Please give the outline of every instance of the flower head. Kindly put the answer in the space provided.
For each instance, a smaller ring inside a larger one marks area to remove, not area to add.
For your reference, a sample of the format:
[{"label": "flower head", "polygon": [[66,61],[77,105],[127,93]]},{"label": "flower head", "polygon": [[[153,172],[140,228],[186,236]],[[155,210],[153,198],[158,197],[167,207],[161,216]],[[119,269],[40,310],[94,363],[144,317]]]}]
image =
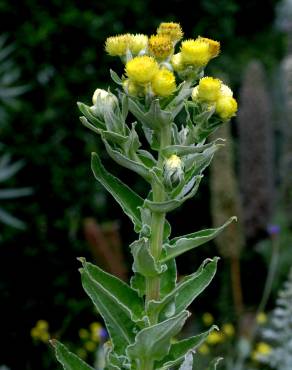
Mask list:
[{"label": "flower head", "polygon": [[147,48],[148,42],[148,36],[143,34],[136,34],[134,35],[130,35],[129,44],[129,48],[132,53],[132,54],[136,55],[143,50],[144,50]]},{"label": "flower head", "polygon": [[252,359],[257,361],[259,358],[267,356],[272,352],[272,347],[268,344],[265,342],[258,342],[255,349],[252,353]]},{"label": "flower head", "polygon": [[222,326],[222,330],[224,334],[228,337],[233,337],[235,333],[235,331],[234,326],[230,323],[226,323]]},{"label": "flower head", "polygon": [[219,55],[220,51],[220,42],[207,38],[199,36],[197,39],[198,40],[200,40],[208,44],[209,46],[209,50],[211,57],[212,58],[213,58]]},{"label": "flower head", "polygon": [[223,120],[228,120],[234,116],[236,114],[238,107],[236,100],[233,97],[229,96],[223,96],[219,97],[216,103],[216,110],[215,110],[218,116]]},{"label": "flower head", "polygon": [[176,89],[175,77],[173,73],[167,69],[163,68],[156,73],[153,79],[151,84],[154,94],[164,97],[171,95]]},{"label": "flower head", "polygon": [[164,35],[169,36],[172,41],[175,42],[179,41],[183,36],[183,32],[181,27],[179,23],[171,22],[164,22],[160,24],[157,30],[157,34],[160,35]]},{"label": "flower head", "polygon": [[198,348],[198,352],[202,355],[204,356],[209,354],[210,353],[210,349],[208,345],[205,343],[204,343]]},{"label": "flower head", "polygon": [[206,65],[209,61],[211,58],[211,56],[208,43],[198,39],[196,40],[191,39],[189,40],[183,41],[181,47],[181,54],[183,63],[187,65],[192,65],[196,67],[202,67]]},{"label": "flower head", "polygon": [[125,68],[127,76],[133,81],[139,84],[145,84],[151,82],[157,72],[158,72],[159,68],[158,63],[152,57],[148,56],[138,56],[128,61]]},{"label": "flower head", "polygon": [[129,47],[131,36],[130,34],[124,34],[122,35],[112,36],[107,38],[106,41],[105,45],[105,49],[108,54],[112,56],[121,56],[125,55]]},{"label": "flower head", "polygon": [[151,54],[155,57],[159,59],[165,59],[172,53],[173,49],[173,45],[171,40],[169,36],[165,35],[152,35],[149,40],[148,49]]},{"label": "flower head", "polygon": [[221,81],[218,79],[211,77],[202,77],[204,78],[200,79],[199,84],[197,90],[193,93],[192,98],[197,98],[197,99],[211,103],[215,102],[218,98],[220,94],[221,85]]}]

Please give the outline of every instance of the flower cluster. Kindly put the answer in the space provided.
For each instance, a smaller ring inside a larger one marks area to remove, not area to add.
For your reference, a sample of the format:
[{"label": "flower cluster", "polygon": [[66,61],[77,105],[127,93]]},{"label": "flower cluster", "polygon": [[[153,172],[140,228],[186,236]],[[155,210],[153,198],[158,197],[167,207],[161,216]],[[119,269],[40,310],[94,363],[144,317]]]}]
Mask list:
[{"label": "flower cluster", "polygon": [[34,341],[38,342],[39,341],[46,343],[49,341],[50,335],[48,329],[49,331],[49,325],[47,321],[43,320],[38,320],[36,324],[31,330],[30,334]]},{"label": "flower cluster", "polygon": [[[220,42],[200,36],[195,39],[190,39],[182,41],[179,52],[175,54],[175,46],[183,38],[183,31],[178,23],[168,22],[170,23],[161,23],[157,30],[157,34],[150,37],[142,34],[127,34],[109,37],[106,41],[105,45],[105,49],[110,56],[119,56],[125,64],[125,75],[123,79],[123,89],[129,95],[139,97],[143,97],[148,96],[152,97],[165,98],[175,93],[177,89],[177,85],[176,81],[178,78],[195,80],[202,75],[204,69],[210,60],[218,56],[220,52]],[[230,88],[217,79],[210,77],[204,77],[199,80],[199,85],[193,88],[192,100],[215,108],[214,112],[217,117],[224,121],[228,120],[236,114],[237,108],[237,103]]]}]

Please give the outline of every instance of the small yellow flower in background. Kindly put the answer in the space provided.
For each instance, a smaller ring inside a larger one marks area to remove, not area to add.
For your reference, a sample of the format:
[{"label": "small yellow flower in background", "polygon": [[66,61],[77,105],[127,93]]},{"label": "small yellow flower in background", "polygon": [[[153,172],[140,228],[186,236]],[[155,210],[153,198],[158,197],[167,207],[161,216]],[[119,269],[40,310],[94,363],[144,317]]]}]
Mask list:
[{"label": "small yellow flower in background", "polygon": [[49,341],[50,337],[49,331],[48,333],[49,326],[48,322],[44,320],[40,320],[36,323],[35,327],[32,328],[30,332],[32,338],[37,341],[41,341],[45,343],[46,343]]},{"label": "small yellow flower in background", "polygon": [[209,326],[213,324],[214,320],[214,318],[211,313],[207,312],[205,313],[204,313],[202,317],[202,322],[203,320],[204,325]]},{"label": "small yellow flower in background", "polygon": [[235,333],[235,329],[233,325],[230,323],[225,323],[224,325],[223,323],[222,329],[223,333],[228,337],[233,337]]},{"label": "small yellow flower in background", "polygon": [[94,342],[100,342],[101,338],[101,334],[102,326],[99,322],[94,322],[90,324],[91,338]]},{"label": "small yellow flower in background", "polygon": [[211,345],[215,345],[223,342],[224,341],[224,337],[222,333],[221,332],[213,331],[208,336],[206,340],[207,343]]},{"label": "small yellow flower in background", "polygon": [[258,342],[254,351],[253,351],[251,356],[253,360],[259,360],[257,359],[261,356],[268,356],[272,351],[272,347],[268,344],[265,342],[259,342],[259,344]]},{"label": "small yellow flower in background", "polygon": [[174,71],[178,72],[183,70],[184,69],[184,65],[183,65],[181,53],[176,53],[178,54],[174,54],[171,59],[171,64],[174,70]]},{"label": "small yellow flower in background", "polygon": [[200,79],[197,92],[197,98],[203,101],[209,102],[211,103],[216,101],[219,97],[220,96],[221,82],[219,79],[211,77],[205,77],[201,79]]},{"label": "small yellow flower in background", "polygon": [[157,30],[157,34],[160,35],[164,35],[169,36],[172,41],[175,42],[179,41],[183,36],[183,32],[181,27],[179,23],[169,22],[164,22],[160,24]]},{"label": "small yellow flower in background", "polygon": [[208,345],[205,343],[204,343],[198,348],[198,352],[202,355],[208,355],[210,353],[210,349]]},{"label": "small yellow flower in background", "polygon": [[152,81],[156,73],[158,72],[159,68],[158,64],[155,60],[155,59],[149,56],[138,56],[127,62],[125,69],[128,77],[129,78],[135,82],[139,84],[144,84],[148,83]]},{"label": "small yellow flower in background", "polygon": [[148,42],[148,36],[143,34],[136,34],[134,35],[130,35],[129,46],[129,48],[132,53],[133,54],[137,54],[143,50],[144,50],[147,48]]},{"label": "small yellow flower in background", "polygon": [[196,67],[202,67],[206,65],[209,61],[211,59],[211,55],[209,49],[209,44],[201,40],[195,40],[191,39],[189,40],[183,41],[181,45],[181,54],[183,63],[187,65],[192,65]]},{"label": "small yellow flower in background", "polygon": [[224,120],[228,120],[234,116],[236,114],[238,107],[236,100],[232,97],[228,96],[222,96],[221,98],[220,96],[216,103],[216,110],[215,110],[219,117]]},{"label": "small yellow flower in background", "polygon": [[96,343],[92,341],[86,341],[84,344],[84,348],[89,352],[94,352],[96,348]]},{"label": "small yellow flower in background", "polygon": [[264,325],[267,321],[267,316],[264,312],[260,312],[256,317],[256,320],[259,325]]},{"label": "small yellow flower in background", "polygon": [[83,328],[82,327],[79,331],[79,337],[82,339],[88,339],[90,335],[90,333],[88,332],[89,331]]},{"label": "small yellow flower in background", "polygon": [[129,47],[131,36],[130,34],[124,34],[122,35],[112,36],[107,38],[106,41],[105,45],[105,49],[108,54],[112,56],[121,56],[125,55]]},{"label": "small yellow flower in background", "polygon": [[170,56],[173,50],[173,45],[171,40],[169,36],[165,35],[152,35],[149,40],[148,47],[148,49],[150,53],[151,54],[158,59],[165,59],[169,56]]},{"label": "small yellow flower in background", "polygon": [[209,51],[211,55],[212,59],[213,58],[219,55],[220,51],[220,42],[207,38],[199,36],[197,39],[207,43],[209,46]]},{"label": "small yellow flower in background", "polygon": [[172,94],[176,90],[176,86],[175,77],[173,73],[166,69],[160,69],[155,75],[153,79],[151,84],[154,94],[159,96],[166,97]]}]

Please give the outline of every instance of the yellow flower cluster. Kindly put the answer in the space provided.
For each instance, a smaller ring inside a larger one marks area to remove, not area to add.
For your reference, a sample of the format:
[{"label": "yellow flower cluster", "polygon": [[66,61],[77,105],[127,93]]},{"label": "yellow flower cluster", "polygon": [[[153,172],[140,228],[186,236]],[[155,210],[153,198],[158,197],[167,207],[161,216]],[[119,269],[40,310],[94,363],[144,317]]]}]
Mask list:
[{"label": "yellow flower cluster", "polygon": [[253,351],[251,356],[253,360],[257,361],[260,358],[258,357],[267,356],[272,352],[272,347],[268,344],[264,342],[259,342],[259,344],[258,342],[254,351]]},{"label": "yellow flower cluster", "polygon": [[256,317],[256,322],[260,325],[264,325],[267,321],[267,316],[264,312],[260,312]]},{"label": "yellow flower cluster", "polygon": [[49,341],[50,336],[48,331],[49,327],[49,325],[47,321],[43,320],[38,320],[35,326],[35,327],[32,328],[30,333],[32,338],[36,341],[40,341],[46,343]]},{"label": "yellow flower cluster", "polygon": [[205,77],[200,80],[198,85],[193,89],[192,96],[193,101],[200,101],[215,106],[215,112],[221,119],[225,121],[230,119],[236,114],[238,106],[236,101],[233,97],[233,94],[231,90],[228,86],[224,84],[218,79],[210,77]]},{"label": "yellow flower cluster", "polygon": [[174,43],[180,41],[183,36],[183,32],[180,25],[178,23],[170,22],[164,22],[162,23],[161,23],[157,30],[157,34],[160,35],[168,36]]},{"label": "yellow flower cluster", "polygon": [[169,36],[165,35],[161,35],[157,34],[159,35],[152,35],[149,40],[148,45],[148,49],[151,55],[155,57],[160,60],[166,59],[173,51],[173,44]]},{"label": "yellow flower cluster", "polygon": [[153,57],[144,55],[136,57],[127,62],[125,69],[128,80],[124,81],[124,87],[128,93],[133,95],[137,95],[141,92],[145,93],[146,85],[150,85],[154,94],[163,97],[171,95],[176,89],[175,77],[173,73],[165,68],[159,69],[159,66],[157,62]]},{"label": "yellow flower cluster", "polygon": [[129,51],[135,55],[142,51],[146,49],[148,44],[148,36],[141,34],[124,34],[122,35],[113,36],[107,38],[105,45],[105,49],[108,54],[112,56],[122,56],[126,55],[127,51]]},{"label": "yellow flower cluster", "polygon": [[83,342],[83,347],[78,349],[78,356],[84,359],[88,356],[87,355],[88,352],[93,352],[95,351],[102,340],[102,333],[104,329],[103,329],[102,325],[98,322],[94,322],[89,325],[89,329],[81,328],[79,331],[79,336],[80,338]]},{"label": "yellow flower cluster", "polygon": [[171,60],[172,65],[175,71],[179,72],[188,66],[192,66],[196,68],[202,67],[206,66],[209,61],[219,55],[220,49],[220,43],[214,40],[202,37],[198,37],[197,39],[192,39],[186,40],[182,42],[181,47],[180,53],[174,55]]}]

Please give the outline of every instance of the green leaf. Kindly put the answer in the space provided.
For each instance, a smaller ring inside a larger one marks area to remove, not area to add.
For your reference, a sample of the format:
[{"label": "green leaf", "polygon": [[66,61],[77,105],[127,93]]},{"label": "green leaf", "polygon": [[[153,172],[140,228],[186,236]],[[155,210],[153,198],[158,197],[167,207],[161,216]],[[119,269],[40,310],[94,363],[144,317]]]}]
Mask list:
[{"label": "green leaf", "polygon": [[175,259],[170,259],[172,260],[168,260],[165,264],[167,268],[160,276],[160,298],[162,299],[174,289],[176,285],[177,275],[176,263]]},{"label": "green leaf", "polygon": [[141,330],[137,335],[133,344],[129,345],[127,349],[127,353],[130,358],[134,360],[139,360],[143,362],[143,363],[147,363],[147,361],[160,360],[168,354],[170,347],[170,342],[171,338],[179,333],[189,315],[190,315],[188,311],[184,311],[170,319],[164,321],[155,325],[151,326]]},{"label": "green leaf", "polygon": [[199,187],[200,182],[203,176],[198,176],[194,179],[195,183],[193,187],[189,192],[189,193],[181,198],[172,199],[164,202],[154,202],[147,199],[145,201],[145,205],[153,212],[161,212],[166,213],[171,211],[177,208],[182,205],[185,201],[189,199],[195,195]]},{"label": "green leaf", "polygon": [[173,366],[180,364],[184,359],[187,354],[191,351],[193,351],[201,345],[205,341],[208,336],[214,329],[219,330],[214,324],[210,329],[198,335],[182,340],[171,345],[169,353],[164,359],[157,364],[160,370],[166,370]]},{"label": "green leaf", "polygon": [[223,231],[229,224],[238,219],[233,216],[226,223],[221,226],[217,228],[206,229],[179,237],[173,239],[165,246],[166,250],[166,256],[160,260],[163,262],[176,257],[188,251],[208,242],[213,239]]},{"label": "green leaf", "polygon": [[81,112],[86,118],[90,122],[95,126],[98,128],[103,129],[105,128],[105,126],[104,122],[100,120],[92,114],[92,113],[89,106],[85,105],[84,103],[78,102],[77,103],[78,107]]},{"label": "green leaf", "polygon": [[97,285],[101,285],[104,291],[109,292],[119,303],[121,307],[129,317],[134,321],[140,321],[144,313],[144,305],[142,300],[137,294],[137,292],[124,282],[118,278],[104,271],[97,266],[87,262],[84,258],[79,258],[82,264],[84,269],[88,275]]},{"label": "green leaf", "polygon": [[185,146],[187,145],[173,145],[165,147],[162,151],[162,153],[165,157],[169,157],[173,154],[175,154],[179,156],[184,156],[199,153],[201,153],[207,149],[214,146],[216,144],[217,146],[220,141],[221,144],[226,140],[219,138],[214,141],[214,142],[203,145],[191,145]]},{"label": "green leaf", "polygon": [[[159,314],[163,317],[169,317],[169,312],[173,315],[178,313],[185,309],[196,299],[198,295],[202,293],[210,283],[215,275],[217,267],[218,257],[217,257],[212,260],[210,259],[205,260],[196,272],[190,275],[185,277],[177,284],[175,288],[160,301],[150,301],[147,310],[148,315],[155,315]],[[169,310],[169,305],[173,305],[173,302],[175,302],[175,308],[173,313],[172,310]]]},{"label": "green leaf", "polygon": [[129,216],[133,223],[135,227],[135,232],[140,232],[142,227],[139,208],[143,206],[143,199],[121,181],[106,171],[96,153],[92,153],[92,159],[91,166],[95,177],[111,194],[120,205],[125,213]]},{"label": "green leaf", "polygon": [[165,109],[171,112],[172,114],[172,118],[174,121],[174,119],[184,106],[184,103],[186,99],[190,96],[192,92],[191,83],[185,81],[180,84],[180,85],[177,90],[178,92],[177,94],[166,107]]},{"label": "green leaf", "polygon": [[151,180],[151,173],[150,175],[149,170],[141,161],[140,163],[130,159],[117,150],[113,149],[105,139],[104,137],[103,140],[107,151],[110,157],[115,161],[122,166],[131,170],[135,172],[145,179],[146,181],[150,182]]},{"label": "green leaf", "polygon": [[185,356],[184,361],[180,367],[179,370],[192,370],[193,368],[193,353],[191,352],[189,353]]},{"label": "green leaf", "polygon": [[131,277],[130,282],[130,284],[133,290],[134,289],[136,291],[139,296],[139,297],[143,297],[146,293],[146,284],[145,277],[138,273],[136,273]]},{"label": "green leaf", "polygon": [[201,174],[204,170],[211,162],[217,150],[221,148],[224,144],[213,143],[210,147],[206,149],[201,153],[197,153],[187,156],[184,160],[185,169],[187,172],[190,171],[192,172],[192,176],[199,174]]},{"label": "green leaf", "polygon": [[113,347],[116,353],[121,355],[124,353],[127,346],[134,341],[136,331],[137,333],[138,327],[134,324],[129,317],[129,313],[126,312],[120,301],[95,280],[93,280],[86,270],[80,269],[82,284],[84,289],[103,318],[112,341]]},{"label": "green leaf", "polygon": [[55,350],[56,357],[58,361],[63,365],[64,370],[95,370],[90,366],[88,365],[76,355],[69,351],[63,344],[58,341],[54,339],[50,341]]},{"label": "green leaf", "polygon": [[223,358],[219,357],[215,359],[211,362],[211,363],[208,368],[208,370],[216,370],[217,368],[217,366],[222,359],[223,361]]},{"label": "green leaf", "polygon": [[111,68],[110,70],[110,75],[112,79],[116,84],[121,85],[122,85],[122,81],[115,71],[114,72]]},{"label": "green leaf", "polygon": [[132,243],[130,247],[131,247],[131,253],[133,254],[134,260],[133,267],[133,271],[138,273],[146,277],[153,277],[158,275],[165,271],[166,267],[165,265],[161,265],[155,261],[150,251],[149,240],[148,238],[143,237],[138,240]]}]

